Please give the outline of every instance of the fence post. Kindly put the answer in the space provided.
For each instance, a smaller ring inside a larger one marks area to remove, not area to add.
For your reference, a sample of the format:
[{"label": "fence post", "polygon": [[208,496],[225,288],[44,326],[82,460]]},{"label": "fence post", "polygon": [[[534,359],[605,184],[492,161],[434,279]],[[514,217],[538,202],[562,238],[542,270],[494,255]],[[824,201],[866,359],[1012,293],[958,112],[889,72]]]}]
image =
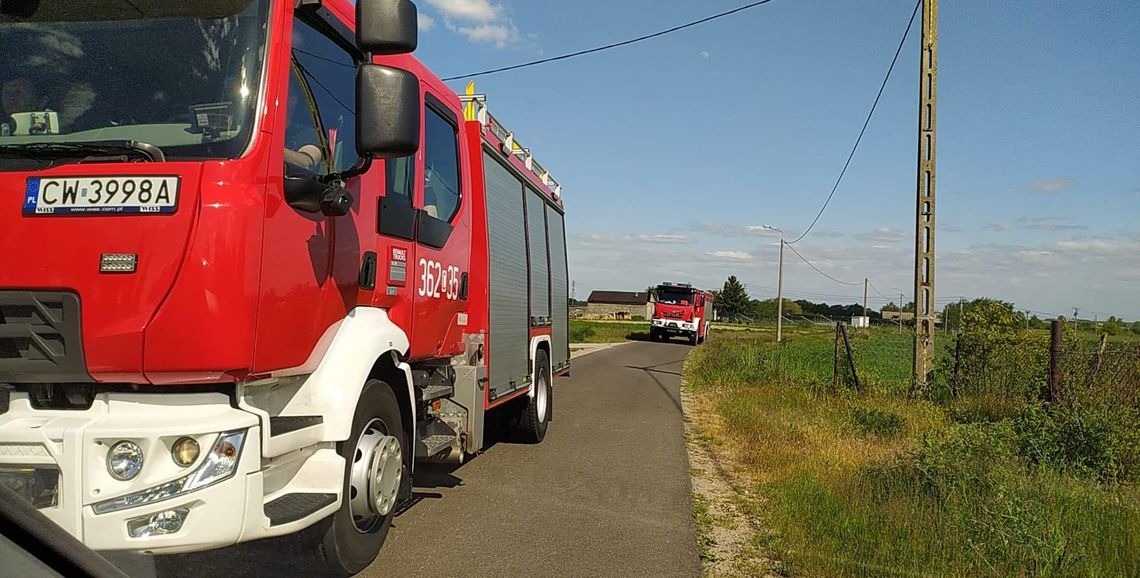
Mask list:
[{"label": "fence post", "polygon": [[837,322],[836,326],[834,342],[833,367],[833,372],[832,387],[833,391],[838,391],[841,367],[840,366],[840,339],[841,323]]},{"label": "fence post", "polygon": [[857,370],[853,357],[853,353],[851,348],[849,339],[844,325],[839,321],[838,327],[842,336],[846,352],[847,361],[850,367],[856,391],[860,391],[861,389],[858,377]]},{"label": "fence post", "polygon": [[1055,403],[1060,400],[1061,376],[1061,356],[1063,341],[1063,321],[1059,319],[1054,319],[1051,325],[1051,334],[1049,352],[1048,402]]}]

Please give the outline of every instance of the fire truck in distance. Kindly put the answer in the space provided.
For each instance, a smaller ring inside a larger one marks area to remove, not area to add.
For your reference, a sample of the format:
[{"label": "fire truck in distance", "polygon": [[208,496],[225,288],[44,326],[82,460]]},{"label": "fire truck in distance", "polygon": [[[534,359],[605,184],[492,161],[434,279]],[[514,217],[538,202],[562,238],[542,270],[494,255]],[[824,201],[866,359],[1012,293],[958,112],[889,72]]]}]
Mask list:
[{"label": "fire truck in distance", "polygon": [[690,284],[665,282],[656,287],[650,331],[651,340],[669,340],[673,336],[684,336],[691,345],[697,345],[705,340],[710,329],[714,297],[711,292],[693,288]]},{"label": "fire truck in distance", "polygon": [[553,377],[569,373],[567,265],[561,187],[472,92],[460,97],[410,54],[416,48],[417,8],[407,0],[118,0],[91,3],[41,0],[0,3],[0,82],[4,83],[0,142],[0,480],[92,549],[163,554],[204,550],[318,527],[312,545],[337,573],[359,572],[378,556],[398,504],[410,497],[416,461],[460,461],[481,450],[490,421],[501,420],[518,440],[542,442],[551,418]]}]

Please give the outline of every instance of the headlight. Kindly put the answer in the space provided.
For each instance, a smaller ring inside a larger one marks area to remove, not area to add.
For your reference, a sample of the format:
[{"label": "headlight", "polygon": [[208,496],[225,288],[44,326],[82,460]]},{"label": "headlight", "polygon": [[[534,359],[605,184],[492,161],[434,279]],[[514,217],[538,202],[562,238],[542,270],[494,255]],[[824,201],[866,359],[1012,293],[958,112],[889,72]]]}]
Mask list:
[{"label": "headlight", "polygon": [[144,460],[144,453],[137,444],[124,440],[114,444],[108,452],[106,460],[108,472],[117,480],[124,481],[133,479],[141,470]]},{"label": "headlight", "polygon": [[236,471],[247,430],[221,433],[217,440],[201,465],[195,470],[182,478],[130,494],[96,503],[93,507],[96,514],[111,512],[166,500],[222,481],[232,476]]},{"label": "headlight", "polygon": [[199,444],[195,439],[188,437],[183,437],[176,441],[172,448],[172,457],[176,464],[182,467],[187,467],[193,464],[198,458],[200,451]]}]

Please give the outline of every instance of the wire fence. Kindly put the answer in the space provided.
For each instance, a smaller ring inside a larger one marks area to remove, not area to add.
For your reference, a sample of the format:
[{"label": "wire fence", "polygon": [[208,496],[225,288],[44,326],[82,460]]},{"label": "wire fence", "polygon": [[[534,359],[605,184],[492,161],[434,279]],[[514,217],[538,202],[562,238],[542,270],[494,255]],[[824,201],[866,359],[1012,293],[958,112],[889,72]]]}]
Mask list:
[{"label": "wire fence", "polygon": [[[1063,324],[1054,331],[989,327],[935,335],[935,370],[928,394],[941,399],[981,397],[1059,402],[1122,404],[1140,409],[1140,340],[1110,337],[1102,333],[1076,330]],[[831,358],[831,370],[826,380],[834,388],[857,390],[877,389],[898,393],[913,393],[914,332],[912,327],[855,329],[840,322],[833,325],[831,347],[815,345],[815,355]],[[787,368],[795,368],[796,351],[777,352]],[[821,378],[818,359],[814,378]]]}]

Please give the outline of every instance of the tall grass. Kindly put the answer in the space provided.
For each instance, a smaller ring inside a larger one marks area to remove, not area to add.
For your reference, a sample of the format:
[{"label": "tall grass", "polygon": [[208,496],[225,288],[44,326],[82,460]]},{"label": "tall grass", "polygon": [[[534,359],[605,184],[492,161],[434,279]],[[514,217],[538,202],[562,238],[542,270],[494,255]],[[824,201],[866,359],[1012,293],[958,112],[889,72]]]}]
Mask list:
[{"label": "tall grass", "polygon": [[[832,335],[798,335],[779,347],[768,338],[714,338],[691,354],[685,366],[686,381],[697,402],[717,418],[698,425],[718,443],[717,450],[740,467],[759,492],[753,511],[773,532],[755,540],[793,574],[833,576],[926,575],[951,576],[1140,576],[1140,492],[1134,484],[1140,428],[1128,431],[1118,413],[1097,414],[1065,407],[1047,407],[998,393],[964,397],[944,403],[909,401],[895,385],[898,371],[909,372],[910,356],[861,360],[860,375],[869,384],[860,392],[830,389],[834,343]],[[873,330],[853,350],[890,352],[900,338]]]}]

